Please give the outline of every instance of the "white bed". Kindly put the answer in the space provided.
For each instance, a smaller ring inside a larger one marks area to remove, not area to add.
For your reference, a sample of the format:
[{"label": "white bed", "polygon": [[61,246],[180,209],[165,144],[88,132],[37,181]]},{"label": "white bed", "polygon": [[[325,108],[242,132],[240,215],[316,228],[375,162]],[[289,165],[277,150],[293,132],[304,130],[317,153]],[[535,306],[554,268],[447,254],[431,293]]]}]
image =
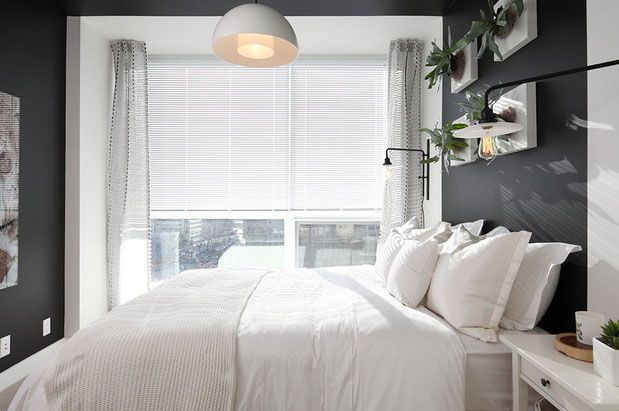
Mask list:
[{"label": "white bed", "polygon": [[[454,330],[458,336],[465,350],[467,358],[465,384],[466,410],[471,411],[512,411],[512,376],[511,372],[512,362],[511,350],[501,342],[493,343],[486,343]],[[445,320],[424,307],[419,307],[417,310],[429,315],[451,328]],[[530,402],[529,409],[533,409],[535,401],[540,397],[534,390],[530,390],[529,397]],[[523,333],[518,331],[499,329],[498,335],[506,334]],[[526,333],[541,334],[547,333],[543,330],[537,327]]]},{"label": "white bed", "polygon": [[[403,306],[387,293],[382,281],[374,275],[373,265],[270,273],[266,275],[250,297],[239,324],[236,363],[236,385],[235,408],[239,410],[400,410],[405,409],[440,410],[462,410],[465,406],[465,376],[466,356],[464,346],[454,331],[432,316]],[[15,410],[44,410],[48,408],[43,385],[47,370],[43,369],[28,377],[18,392],[11,407]]]}]

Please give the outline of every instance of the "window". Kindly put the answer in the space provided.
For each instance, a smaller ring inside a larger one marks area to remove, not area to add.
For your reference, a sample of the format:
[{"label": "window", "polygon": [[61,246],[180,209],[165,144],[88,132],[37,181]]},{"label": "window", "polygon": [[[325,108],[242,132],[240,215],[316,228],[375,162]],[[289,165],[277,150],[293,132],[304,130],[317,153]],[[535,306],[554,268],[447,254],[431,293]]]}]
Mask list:
[{"label": "window", "polygon": [[153,275],[165,279],[184,269],[217,266],[280,267],[359,264],[373,262],[383,187],[381,165],[386,123],[386,66],[383,61],[301,61],[285,67],[270,69],[243,68],[208,60],[183,60],[173,57],[158,57],[149,62],[149,112]]},{"label": "window", "polygon": [[321,267],[343,265],[373,264],[375,260],[376,249],[379,232],[379,223],[369,223],[355,224],[351,223],[335,224],[316,223],[312,224],[304,223],[299,224],[299,238],[297,252],[297,266],[304,267]]}]

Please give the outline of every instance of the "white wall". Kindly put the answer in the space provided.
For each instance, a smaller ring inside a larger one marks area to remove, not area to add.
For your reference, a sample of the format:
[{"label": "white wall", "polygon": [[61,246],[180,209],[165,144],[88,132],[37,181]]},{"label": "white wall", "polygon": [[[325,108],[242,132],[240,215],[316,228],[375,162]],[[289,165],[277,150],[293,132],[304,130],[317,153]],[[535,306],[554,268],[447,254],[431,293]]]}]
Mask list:
[{"label": "white wall", "polygon": [[65,323],[65,336],[69,336],[107,312],[106,275],[106,219],[105,200],[108,115],[110,106],[111,74],[111,60],[108,38],[99,32],[85,18],[69,17],[67,23],[67,101],[66,188]]},{"label": "white wall", "polygon": [[[619,319],[619,260],[619,80],[619,66],[588,72],[588,267],[588,309],[605,314],[609,318]],[[587,5],[587,33],[588,65],[619,58],[619,26],[616,21],[619,14],[619,0],[588,0]]]},{"label": "white wall", "polygon": [[[110,40],[125,38],[146,41],[149,54],[212,54],[210,43],[211,34],[219,18],[215,17],[75,17],[69,18],[69,62],[67,84],[68,94],[67,121],[67,286],[67,302],[66,306],[67,336],[105,313],[105,164],[107,152],[107,133],[111,83]],[[400,38],[417,38],[426,41],[426,54],[430,49],[430,41],[442,42],[442,17],[392,16],[367,17],[288,17],[298,36],[302,55],[387,55],[390,40]],[[422,99],[422,127],[431,127],[441,120],[441,92],[427,89],[424,83]],[[431,200],[425,204],[426,222],[430,224],[441,220],[441,189],[440,166],[432,165]]]}]

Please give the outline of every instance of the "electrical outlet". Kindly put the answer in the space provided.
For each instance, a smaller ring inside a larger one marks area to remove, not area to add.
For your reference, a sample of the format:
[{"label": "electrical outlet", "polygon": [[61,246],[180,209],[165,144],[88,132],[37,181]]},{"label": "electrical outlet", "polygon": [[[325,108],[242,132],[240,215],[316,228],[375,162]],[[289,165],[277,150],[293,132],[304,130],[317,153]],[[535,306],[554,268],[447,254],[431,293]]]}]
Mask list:
[{"label": "electrical outlet", "polygon": [[1,338],[0,341],[0,358],[4,357],[10,354],[10,334],[6,336]]},{"label": "electrical outlet", "polygon": [[47,318],[43,320],[43,336],[50,334],[51,330],[51,318]]}]

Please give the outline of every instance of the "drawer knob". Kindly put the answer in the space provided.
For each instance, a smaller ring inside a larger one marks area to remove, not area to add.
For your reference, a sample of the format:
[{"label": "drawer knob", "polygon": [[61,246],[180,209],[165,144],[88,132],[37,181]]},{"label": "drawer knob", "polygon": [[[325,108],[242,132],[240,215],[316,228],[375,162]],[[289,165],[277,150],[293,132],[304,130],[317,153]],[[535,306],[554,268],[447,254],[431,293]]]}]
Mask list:
[{"label": "drawer knob", "polygon": [[550,385],[550,381],[544,378],[541,378],[541,383],[543,387],[546,387]]}]

